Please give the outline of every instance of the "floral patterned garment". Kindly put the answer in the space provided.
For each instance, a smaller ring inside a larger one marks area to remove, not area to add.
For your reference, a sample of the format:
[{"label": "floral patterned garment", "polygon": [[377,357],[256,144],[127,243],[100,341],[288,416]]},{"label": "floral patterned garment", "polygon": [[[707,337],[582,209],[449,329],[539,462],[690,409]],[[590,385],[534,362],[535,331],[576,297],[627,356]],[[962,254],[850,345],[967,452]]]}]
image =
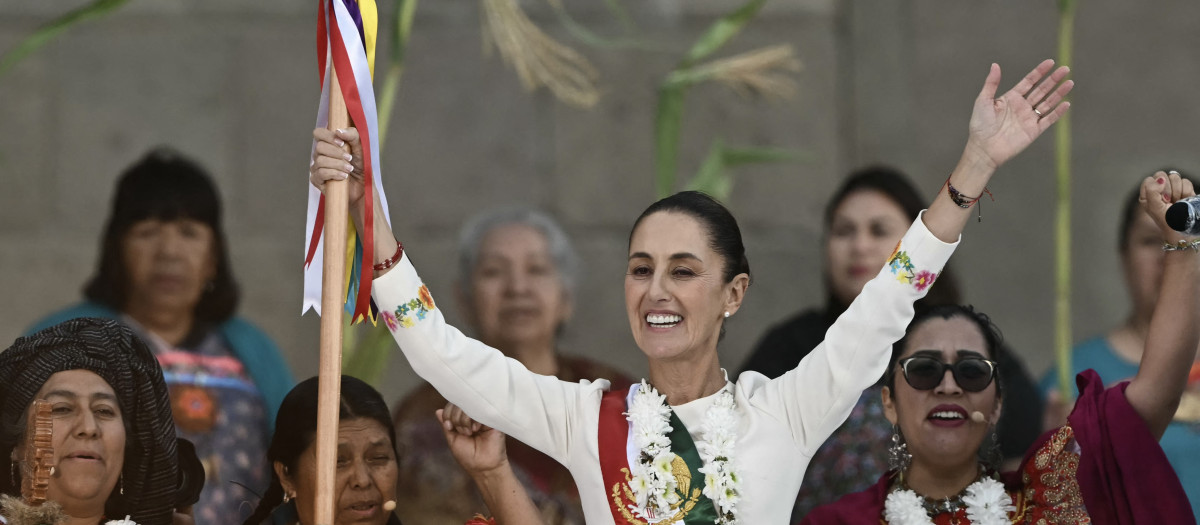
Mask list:
[{"label": "floral patterned garment", "polygon": [[218,331],[207,331],[202,335],[191,337],[178,349],[126,319],[150,345],[161,365],[169,391],[178,436],[192,441],[205,470],[206,480],[199,502],[193,507],[196,525],[222,525],[241,522],[250,512],[246,502],[255,502],[266,487],[269,476],[265,460],[270,432],[261,395]]}]

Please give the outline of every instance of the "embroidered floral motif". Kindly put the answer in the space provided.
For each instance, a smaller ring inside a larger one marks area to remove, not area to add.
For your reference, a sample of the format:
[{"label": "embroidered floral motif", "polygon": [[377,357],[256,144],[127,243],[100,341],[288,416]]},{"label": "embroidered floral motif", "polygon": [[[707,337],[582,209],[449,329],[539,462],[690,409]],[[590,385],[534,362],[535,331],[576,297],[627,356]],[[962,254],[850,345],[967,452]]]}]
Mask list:
[{"label": "embroidered floral motif", "polygon": [[421,285],[418,291],[418,297],[412,299],[405,303],[399,304],[394,312],[385,311],[381,313],[389,329],[394,331],[400,328],[410,328],[415,325],[416,321],[425,319],[429,312],[436,308],[434,301],[426,285]]},{"label": "embroidered floral motif", "polygon": [[921,270],[915,274],[912,283],[918,291],[923,291],[935,281],[937,274],[925,270]]},{"label": "embroidered floral motif", "polygon": [[901,250],[901,245],[898,243],[888,260],[887,265],[890,270],[896,277],[898,282],[905,284],[911,284],[919,291],[923,291],[931,285],[937,279],[937,274],[926,270],[916,271],[916,268],[907,252]]},{"label": "embroidered floral motif", "polygon": [[390,312],[384,311],[380,314],[384,319],[387,327],[392,331],[398,330],[399,326],[395,315]]}]

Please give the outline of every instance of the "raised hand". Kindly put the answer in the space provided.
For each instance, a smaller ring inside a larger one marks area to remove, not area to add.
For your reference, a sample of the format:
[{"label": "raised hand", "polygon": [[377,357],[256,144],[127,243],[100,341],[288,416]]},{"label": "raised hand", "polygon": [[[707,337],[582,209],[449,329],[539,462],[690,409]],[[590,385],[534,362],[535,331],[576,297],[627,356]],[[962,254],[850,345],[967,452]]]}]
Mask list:
[{"label": "raised hand", "polygon": [[436,413],[449,447],[456,460],[471,476],[476,478],[508,465],[505,442],[505,434],[474,421],[455,405],[448,403],[444,409],[438,409]]},{"label": "raised hand", "polygon": [[1185,235],[1170,228],[1167,224],[1165,218],[1166,212],[1170,205],[1179,200],[1195,195],[1195,190],[1191,182],[1183,177],[1176,171],[1166,172],[1159,171],[1143,181],[1139,202],[1143,209],[1153,220],[1163,234],[1164,241],[1171,242],[1185,239]]},{"label": "raised hand", "polygon": [[982,90],[975,102],[969,126],[969,136],[965,155],[972,155],[974,160],[994,169],[1021,152],[1065,113],[1071,104],[1063,98],[1073,89],[1074,82],[1070,80],[1063,81],[1070,71],[1066,66],[1054,69],[1054,61],[1047,59],[1037,66],[1010,90],[996,97],[1001,78],[1000,66],[993,63]]}]

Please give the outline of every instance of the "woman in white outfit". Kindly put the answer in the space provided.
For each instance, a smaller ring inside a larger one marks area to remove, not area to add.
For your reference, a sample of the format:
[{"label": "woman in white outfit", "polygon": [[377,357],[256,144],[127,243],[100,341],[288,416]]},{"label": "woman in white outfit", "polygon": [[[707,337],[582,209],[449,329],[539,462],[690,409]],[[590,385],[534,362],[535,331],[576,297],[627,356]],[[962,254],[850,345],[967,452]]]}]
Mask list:
[{"label": "woman in white outfit", "polygon": [[[874,384],[887,366],[892,343],[901,338],[913,313],[912,303],[924,295],[953,251],[973,206],[997,167],[1025,148],[1068,110],[1063,98],[1073,87],[1066,70],[1046,60],[999,98],[1000,66],[993,65],[975,105],[963,157],[931,205],[913,224],[884,268],[829,330],[826,340],[793,370],[773,381],[751,371],[730,382],[720,365],[717,346],[725,319],[738,313],[751,279],[736,221],[723,206],[701,194],[686,191],[653,204],[636,222],[631,233],[625,286],[626,308],[634,340],[649,360],[649,377],[626,392],[608,392],[608,381],[569,383],[537,374],[446,324],[431,295],[380,214],[375,214],[376,264],[374,299],[399,345],[415,371],[445,397],[481,423],[515,437],[564,464],[576,480],[589,524],[704,523],[785,524],[809,459],[824,439],[844,421],[862,390]],[[350,198],[352,218],[362,223],[362,191],[359,147],[355,130],[320,130],[310,180],[321,189],[326,181],[351,178]]]}]

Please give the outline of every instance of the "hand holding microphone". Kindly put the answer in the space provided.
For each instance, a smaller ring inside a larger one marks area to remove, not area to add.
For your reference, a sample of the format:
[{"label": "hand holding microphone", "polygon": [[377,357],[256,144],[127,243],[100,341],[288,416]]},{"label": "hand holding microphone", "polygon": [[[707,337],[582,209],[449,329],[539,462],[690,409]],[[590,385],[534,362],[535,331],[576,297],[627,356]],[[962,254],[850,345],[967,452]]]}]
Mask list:
[{"label": "hand holding microphone", "polygon": [[1196,199],[1195,189],[1190,181],[1182,177],[1178,171],[1172,170],[1168,172],[1159,171],[1143,181],[1139,201],[1143,209],[1154,221],[1164,236],[1164,250],[1169,251],[1193,247],[1184,236],[1194,235],[1187,230],[1200,230],[1200,220],[1192,210],[1200,208],[1200,199]]}]

